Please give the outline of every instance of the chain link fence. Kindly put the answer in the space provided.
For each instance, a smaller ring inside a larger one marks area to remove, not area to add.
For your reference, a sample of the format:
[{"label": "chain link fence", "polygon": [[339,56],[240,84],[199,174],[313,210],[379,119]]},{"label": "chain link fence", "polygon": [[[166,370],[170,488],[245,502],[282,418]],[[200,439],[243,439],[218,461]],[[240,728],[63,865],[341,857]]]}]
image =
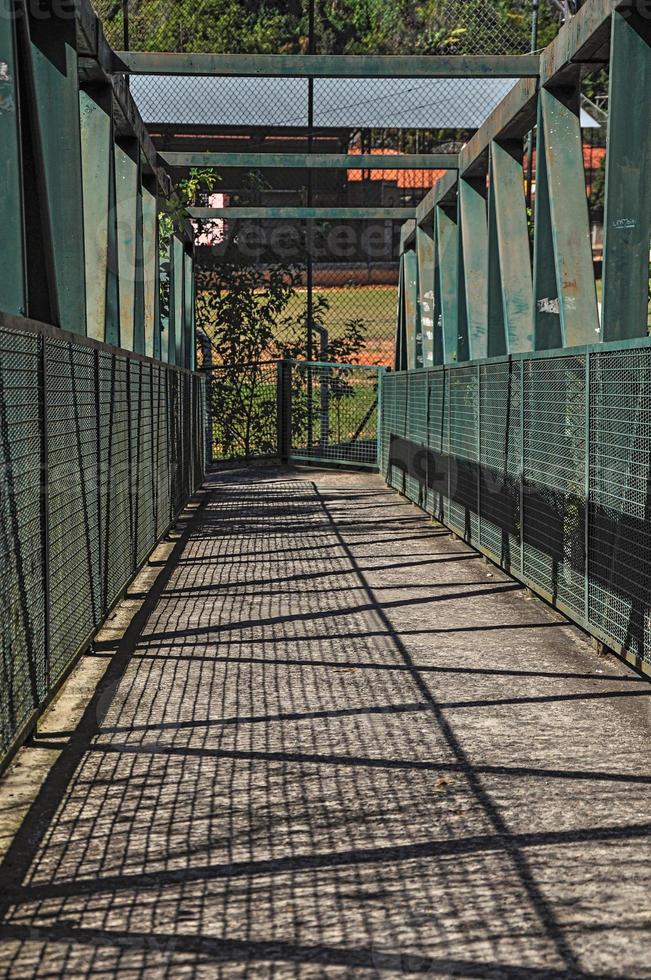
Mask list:
[{"label": "chain link fence", "polygon": [[231,363],[205,367],[208,389],[208,425],[211,462],[268,458],[377,468],[378,424],[381,368],[352,364],[287,360]]},{"label": "chain link fence", "polygon": [[[344,11],[332,0],[324,0],[315,7],[315,48],[321,53],[358,53],[362,50],[386,53],[442,53],[485,54],[523,53],[529,50],[531,5],[527,0],[444,0],[423,7],[407,2],[387,3],[369,11],[363,8]],[[102,19],[109,43],[116,49],[192,52],[209,51],[239,53],[267,52],[306,53],[308,43],[308,4],[279,6],[271,11],[264,4],[187,0],[95,0],[95,9]],[[547,4],[550,16],[559,18],[579,4],[573,0],[565,5],[552,0]]]}]

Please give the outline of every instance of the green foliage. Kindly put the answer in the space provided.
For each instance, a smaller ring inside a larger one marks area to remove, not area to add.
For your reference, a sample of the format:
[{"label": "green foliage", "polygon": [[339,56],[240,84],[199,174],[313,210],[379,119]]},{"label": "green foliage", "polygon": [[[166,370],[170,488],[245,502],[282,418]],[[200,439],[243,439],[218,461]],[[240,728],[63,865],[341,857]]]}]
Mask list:
[{"label": "green foliage", "polygon": [[[440,50],[491,54],[526,50],[529,43],[532,0],[318,0],[316,7],[317,49],[323,53],[432,53]],[[133,49],[257,53],[305,53],[308,48],[308,0],[130,0],[130,45]],[[544,46],[556,34],[563,8],[557,0],[541,0],[539,14],[539,46]],[[121,3],[114,0],[97,0],[96,5],[105,22],[109,38],[117,47],[121,47],[123,30]]]},{"label": "green foliage", "polygon": [[601,161],[592,183],[590,205],[593,210],[603,213],[605,202],[606,156],[604,156]]},{"label": "green foliage", "polygon": [[[265,265],[263,278],[260,267],[239,254],[236,234],[219,265],[216,281],[209,289],[199,290],[197,297],[197,327],[209,338],[218,367],[210,392],[212,417],[215,421],[215,452],[225,459],[271,454],[276,444],[275,418],[276,406],[275,367],[261,362],[279,359],[305,360],[308,355],[308,309],[297,289],[302,283],[302,269],[297,265],[279,262]],[[329,342],[328,360],[343,363],[357,362],[365,343],[365,325],[358,317],[345,323],[341,333]],[[301,438],[318,417],[311,412],[303,376],[297,370],[292,377],[292,426],[294,439]],[[313,298],[312,320],[317,323],[327,315],[329,304],[326,297],[317,293]],[[343,382],[333,386],[333,401],[336,406],[351,393]]]},{"label": "green foliage", "polygon": [[212,191],[221,178],[212,168],[192,168],[188,178],[178,183],[173,189],[169,197],[163,204],[163,209],[159,215],[159,250],[162,258],[169,253],[170,240],[175,230],[179,229],[184,220],[189,220],[188,208],[196,202],[198,194],[203,191]]}]

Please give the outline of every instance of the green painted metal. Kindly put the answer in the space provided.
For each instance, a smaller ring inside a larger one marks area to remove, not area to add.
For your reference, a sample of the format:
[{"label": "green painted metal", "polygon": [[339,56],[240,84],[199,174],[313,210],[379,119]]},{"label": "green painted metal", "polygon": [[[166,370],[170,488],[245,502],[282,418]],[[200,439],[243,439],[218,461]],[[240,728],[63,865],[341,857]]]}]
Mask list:
[{"label": "green painted metal", "polygon": [[[545,297],[536,288],[537,318],[544,315],[545,305],[557,304],[560,321],[562,343],[568,347],[590,342],[599,331],[599,325],[582,152],[582,142],[579,118],[579,89],[578,80],[571,85],[558,90],[540,89],[540,122],[538,136],[537,167],[543,166],[555,269],[555,292]],[[536,261],[547,261],[538,248]],[[540,189],[537,173],[537,198]]]},{"label": "green painted metal", "polygon": [[491,141],[497,138],[524,136],[535,122],[538,91],[538,79],[523,79],[513,87],[491,113],[482,125],[461,149],[458,160],[460,174],[465,175],[469,174],[478,175],[486,172],[487,156]]},{"label": "green painted metal", "polygon": [[457,359],[462,362],[471,360],[470,345],[468,333],[468,320],[466,304],[464,253],[462,239],[463,235],[460,211],[460,199],[458,194],[457,199],[457,245],[458,249],[457,266],[457,281],[459,290],[457,300]]},{"label": "green painted metal", "polygon": [[487,286],[487,356],[491,357],[505,355],[508,351],[508,345],[506,336],[502,286],[502,280],[496,206],[496,199],[494,183],[492,179],[491,163],[489,158],[488,224]]},{"label": "green painted metal", "polygon": [[529,235],[522,164],[522,143],[500,143],[493,140],[490,151],[490,176],[491,192],[494,198],[495,234],[498,252],[500,280],[506,352],[511,353],[531,350],[533,346],[533,290]]},{"label": "green painted metal", "polygon": [[154,179],[145,177],[143,181],[142,194],[143,259],[142,263],[144,315],[144,353],[150,356],[154,356],[154,335],[157,327],[158,307],[158,221],[156,188]]},{"label": "green painted metal", "polygon": [[409,219],[401,226],[400,235],[400,243],[399,250],[401,255],[405,251],[407,247],[413,247],[415,240],[416,221],[413,219]]},{"label": "green painted metal", "polygon": [[173,262],[172,266],[173,278],[173,301],[174,343],[174,355],[169,358],[179,366],[184,366],[185,334],[187,327],[184,316],[185,310],[184,292],[185,270],[184,249],[183,242],[175,235],[172,242],[173,254]]},{"label": "green painted metal", "polygon": [[193,256],[186,251],[183,258],[184,264],[184,337],[183,366],[194,371],[195,363],[195,301]]},{"label": "green painted metal", "polygon": [[436,205],[436,216],[437,271],[438,275],[442,332],[441,331],[443,363],[452,363],[458,359],[458,343],[459,339],[458,324],[458,231],[456,209],[446,205]]},{"label": "green painted metal", "polygon": [[171,167],[204,167],[258,169],[265,168],[328,169],[372,169],[379,170],[408,169],[447,169],[456,170],[457,162],[457,154],[375,154],[271,153],[224,153],[172,152],[161,152],[162,159]]},{"label": "green painted metal", "polygon": [[534,228],[533,281],[534,307],[534,349],[539,350],[561,348],[563,344],[554,255],[554,243],[552,234],[545,146],[545,136],[539,103],[538,107],[536,181]]},{"label": "green painted metal", "polygon": [[413,368],[422,366],[421,330],[418,305],[418,266],[416,253],[414,249],[407,249],[403,257],[403,280],[406,332],[407,368]]},{"label": "green painted metal", "polygon": [[432,309],[433,330],[432,358],[434,365],[440,365],[444,363],[445,357],[445,347],[443,335],[443,322],[441,300],[441,271],[439,263],[438,226],[436,208],[432,214],[432,230],[434,245],[433,263],[434,267],[433,311]]},{"label": "green painted metal", "polygon": [[458,175],[455,171],[450,171],[438,178],[432,188],[425,196],[416,208],[416,220],[417,224],[422,224],[430,219],[437,204],[450,199],[454,196],[458,179]]},{"label": "green painted metal", "polygon": [[33,100],[33,124],[38,143],[38,152],[44,198],[40,205],[47,207],[48,215],[43,218],[49,225],[50,242],[45,243],[46,249],[51,248],[52,279],[51,312],[57,324],[63,328],[81,334],[86,334],[85,267],[84,249],[80,120],[75,24],[73,20],[53,10],[46,20],[31,10],[21,26],[28,41],[24,52]]},{"label": "green painted metal", "polygon": [[[0,499],[3,503],[3,524],[0,539],[0,595],[2,599],[0,714],[0,766],[5,766],[10,754],[36,725],[37,719],[126,590],[158,540],[164,536],[203,479],[204,453],[200,419],[204,379],[98,343],[85,336],[0,312]],[[176,412],[190,438],[178,439],[178,426],[169,424],[171,404],[167,400],[168,385],[186,393]],[[170,494],[170,472],[177,474]]]},{"label": "green painted metal", "polygon": [[294,77],[333,78],[341,77],[358,78],[396,78],[536,77],[539,73],[539,57],[535,55],[509,55],[477,56],[455,55],[398,56],[374,55],[294,55],[182,53],[121,51],[115,54],[115,71],[134,74],[155,75],[173,75]]},{"label": "green painted metal", "polygon": [[[644,565],[651,546],[651,531],[646,513],[651,450],[647,407],[651,380],[651,337],[558,350],[518,354],[421,371],[390,373],[382,381],[383,404],[381,470],[387,482],[446,525],[638,668],[651,675],[651,636],[645,627],[650,603],[647,577],[630,571]],[[392,451],[393,436],[432,453],[435,469],[455,474],[436,494],[425,492],[422,453],[416,462],[401,446]],[[440,436],[448,432],[449,444]]]},{"label": "green painted metal", "polygon": [[110,185],[112,178],[111,157],[113,142],[113,132],[111,108],[111,90],[108,85],[80,91],[80,114],[83,182],[84,234],[86,285],[87,335],[95,340],[104,341],[106,337],[109,261],[109,223],[112,218],[110,202]]},{"label": "green painted metal", "polygon": [[175,350],[173,309],[173,290],[174,286],[172,270],[173,256],[172,239],[159,250],[158,260],[159,264],[159,327],[154,336],[154,344],[155,356],[158,347],[158,355],[163,362],[173,361]]},{"label": "green painted metal", "polygon": [[418,291],[419,319],[421,331],[421,349],[423,366],[429,366],[433,364],[434,350],[434,238],[433,223],[425,226],[418,226],[416,230],[416,248],[418,272]]},{"label": "green painted metal", "polygon": [[12,5],[10,0],[0,0],[0,64],[4,65],[4,77],[0,82],[0,195],[0,227],[2,231],[2,243],[0,249],[0,309],[17,314],[25,314],[26,308],[24,273],[24,231],[23,226],[20,146],[19,142],[17,70],[14,22],[11,12]]},{"label": "green painted metal", "polygon": [[459,184],[459,211],[458,215],[460,252],[459,259],[463,272],[459,277],[460,294],[459,303],[464,309],[465,330],[467,341],[468,359],[484,358],[487,353],[487,302],[488,240],[486,198],[486,177],[460,179]]},{"label": "green painted metal", "polygon": [[138,273],[137,267],[138,247],[138,202],[140,178],[139,157],[139,148],[133,139],[115,145],[115,160],[118,243],[119,293],[120,325],[120,345],[128,350],[135,351],[136,284]]},{"label": "green painted metal", "polygon": [[399,259],[398,284],[397,306],[396,317],[396,335],[394,349],[394,368],[397,370],[406,370],[407,366],[406,318],[405,311],[405,289],[404,285],[405,269],[405,254],[402,250]]},{"label": "green painted metal", "polygon": [[191,218],[200,220],[211,219],[233,219],[312,220],[322,221],[353,220],[403,220],[413,218],[415,211],[414,207],[357,207],[345,208],[269,207],[234,207],[212,208],[197,207],[188,209]]},{"label": "green painted metal", "polygon": [[611,13],[618,8],[629,10],[633,7],[643,8],[647,0],[587,0],[575,15],[568,18],[556,37],[543,51],[540,60],[540,69],[541,83],[546,84],[554,80],[559,82],[567,70],[572,71],[573,64],[588,63],[592,60],[601,61],[603,45],[607,44]]},{"label": "green painted metal", "polygon": [[107,271],[105,341],[116,346],[120,346],[120,295],[119,272],[119,246],[116,167],[114,144],[109,151],[109,166],[110,174],[109,179],[108,238],[108,256]]},{"label": "green painted metal", "polygon": [[143,219],[142,174],[142,161],[139,153],[139,160],[137,193],[134,212],[136,248],[135,253],[134,316],[134,352],[145,353],[145,293],[144,270],[144,242]]},{"label": "green painted metal", "polygon": [[607,167],[604,230],[602,338],[608,341],[645,335],[648,331],[649,244],[651,237],[651,21],[629,11],[625,17],[619,12],[613,13],[612,25],[609,82]]}]

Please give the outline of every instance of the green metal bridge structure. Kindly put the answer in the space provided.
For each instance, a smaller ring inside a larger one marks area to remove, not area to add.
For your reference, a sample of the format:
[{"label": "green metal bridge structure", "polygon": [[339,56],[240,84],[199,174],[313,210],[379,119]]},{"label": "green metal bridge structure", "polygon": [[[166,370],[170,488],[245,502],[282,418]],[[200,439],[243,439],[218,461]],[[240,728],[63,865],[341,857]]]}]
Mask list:
[{"label": "green metal bridge structure", "polygon": [[[432,976],[490,980],[611,980],[649,976],[651,573],[651,3],[647,0],[577,0],[549,46],[505,45],[428,54],[317,54],[261,54],[129,50],[126,12],[135,38],[150,6],[139,0],[0,0],[0,977],[132,980]],[[215,297],[232,272],[224,243],[248,225],[272,232],[243,255],[244,300],[221,348]],[[596,180],[581,132],[606,116],[590,101],[596,76],[608,106],[603,172],[603,254],[585,192]],[[496,13],[492,0],[443,0],[431,9]],[[214,192],[182,196],[199,171],[221,175]],[[291,230],[299,245],[286,263],[264,250]],[[360,324],[375,289],[396,308]],[[169,24],[214,8],[173,2]],[[326,228],[332,232],[325,261],[311,248]],[[284,301],[264,305],[274,283]]]},{"label": "green metal bridge structure", "polygon": [[[1,634],[0,755],[5,762],[24,739],[152,550],[202,483],[212,450],[205,426],[220,368],[196,370],[194,221],[254,217],[303,222],[389,220],[401,222],[395,362],[382,367],[309,360],[268,365],[270,454],[293,460],[365,465],[379,470],[388,483],[643,672],[651,671],[651,341],[649,337],[649,243],[651,216],[651,11],[647,0],[588,0],[542,53],[486,56],[239,55],[113,51],[88,0],[35,5],[19,0],[0,0],[0,554]],[[365,153],[228,153],[156,147],[131,92],[140,76],[173,79],[285,78],[306,80],[310,91],[323,79],[510,80],[507,93],[458,152],[396,153],[383,158],[383,167],[442,171],[418,207],[198,207],[169,216],[172,169],[274,167],[315,171],[370,168],[378,158]],[[597,305],[580,132],[580,77],[599,67],[608,72],[609,98],[602,303]],[[333,436],[341,390],[362,389],[354,431]],[[524,149],[534,127],[537,134],[534,212],[525,198]],[[292,424],[299,407],[315,418],[300,437]]]}]

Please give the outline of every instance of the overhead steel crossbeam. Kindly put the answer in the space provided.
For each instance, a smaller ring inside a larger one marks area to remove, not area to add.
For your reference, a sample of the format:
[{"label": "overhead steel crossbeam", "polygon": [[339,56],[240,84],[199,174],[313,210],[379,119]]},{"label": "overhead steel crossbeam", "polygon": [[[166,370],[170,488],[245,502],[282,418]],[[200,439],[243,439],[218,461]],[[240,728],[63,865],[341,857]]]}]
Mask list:
[{"label": "overhead steel crossbeam", "polygon": [[403,220],[414,216],[414,207],[256,207],[234,206],[221,208],[201,207],[189,208],[190,217],[197,220],[220,219],[262,219],[285,220],[313,220],[317,221],[338,220]]},{"label": "overhead steel crossbeam", "polygon": [[457,170],[457,154],[366,154],[248,153],[199,153],[189,152],[163,152],[160,157],[171,167],[209,167],[262,169],[277,167],[302,169],[417,170]]},{"label": "overhead steel crossbeam", "polygon": [[361,78],[444,78],[498,77],[509,78],[538,77],[540,68],[539,55],[472,56],[458,55],[396,56],[350,55],[280,55],[137,52],[116,52],[112,71],[143,75],[180,75],[254,77]]},{"label": "overhead steel crossbeam", "polygon": [[[596,339],[625,341],[648,334],[649,241],[651,232],[651,29],[648,0],[588,0],[541,55],[541,79],[522,77],[458,154],[458,170],[448,170],[436,182],[401,230],[401,269],[396,366],[413,367],[592,344]],[[604,231],[603,310],[600,318],[597,305],[580,122],[581,73],[603,63],[609,64],[609,107]],[[535,125],[537,134],[535,211],[533,223],[533,261],[530,254],[531,222],[524,191],[523,138]]]}]

